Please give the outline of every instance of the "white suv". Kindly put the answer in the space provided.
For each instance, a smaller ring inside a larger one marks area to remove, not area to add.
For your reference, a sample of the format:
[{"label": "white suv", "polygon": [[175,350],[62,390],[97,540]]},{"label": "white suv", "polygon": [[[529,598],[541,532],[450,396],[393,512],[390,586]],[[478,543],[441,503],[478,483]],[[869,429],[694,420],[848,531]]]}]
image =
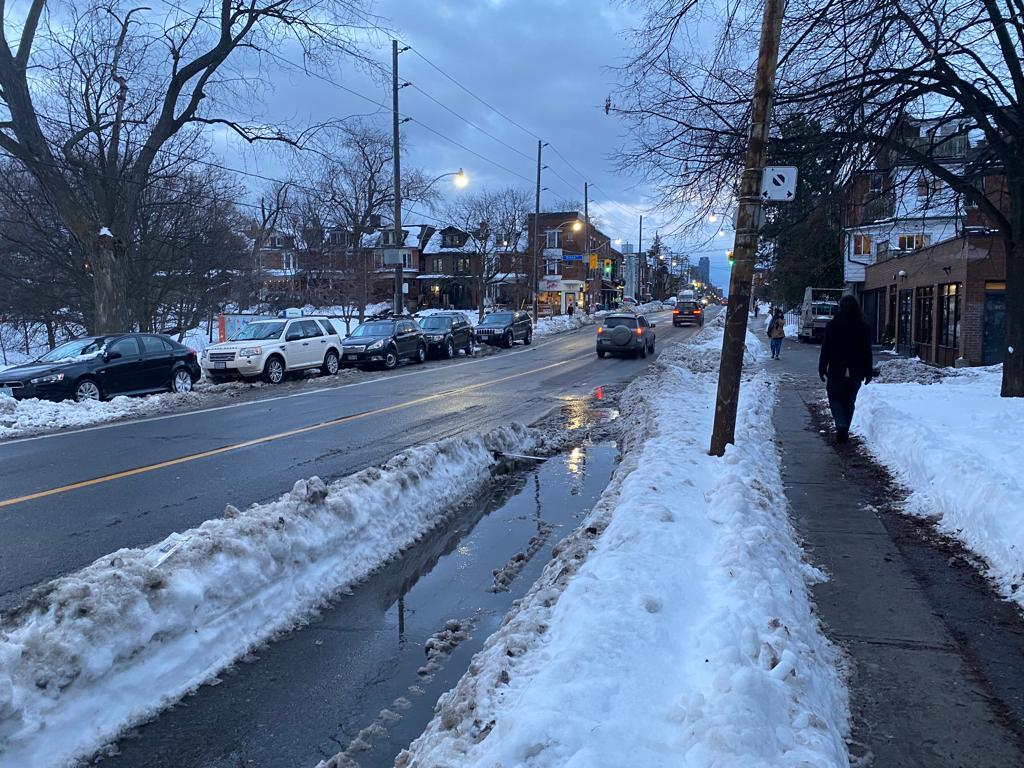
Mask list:
[{"label": "white suv", "polygon": [[229,341],[209,346],[202,354],[201,365],[209,381],[218,382],[230,378],[251,378],[260,376],[269,383],[279,384],[288,372],[317,368],[325,375],[335,375],[339,368],[341,337],[329,318],[317,317],[293,318],[255,321],[246,326]]}]

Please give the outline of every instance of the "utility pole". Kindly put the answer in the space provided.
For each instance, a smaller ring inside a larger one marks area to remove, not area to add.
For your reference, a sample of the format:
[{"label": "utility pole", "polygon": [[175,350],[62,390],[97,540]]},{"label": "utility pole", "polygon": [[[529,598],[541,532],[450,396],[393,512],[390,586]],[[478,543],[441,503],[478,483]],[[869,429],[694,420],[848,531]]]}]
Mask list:
[{"label": "utility pole", "polygon": [[765,0],[764,10],[752,105],[752,118],[739,194],[733,265],[730,276],[728,302],[722,350],[713,429],[709,454],[722,457],[727,444],[735,442],[735,428],[754,264],[761,213],[760,193],[764,166],[767,158],[767,146],[785,0]]},{"label": "utility pole", "polygon": [[[585,257],[587,260],[588,270],[591,265],[591,254],[589,213],[588,182],[584,183],[584,233]],[[598,269],[592,269],[591,286],[591,303],[592,307],[596,307],[599,303],[599,293],[597,287],[597,278],[599,271]]]},{"label": "utility pole", "polygon": [[[392,40],[393,70],[392,75],[393,137],[394,206],[394,248],[399,249],[404,246],[404,238],[402,232],[401,210],[400,141],[399,92],[398,69],[399,48],[397,40]],[[404,307],[403,290],[404,258],[395,264],[395,277],[393,311],[396,317],[402,316]]]},{"label": "utility pole", "polygon": [[539,317],[539,223],[541,192],[542,151],[543,141],[537,140],[537,161],[536,184],[534,230],[533,237],[532,291],[533,295],[533,323],[537,324]]},{"label": "utility pole", "polygon": [[643,261],[642,252],[643,219],[643,215],[639,216],[639,232],[637,250],[636,285],[636,290],[633,296],[637,303],[641,303],[642,265]]}]

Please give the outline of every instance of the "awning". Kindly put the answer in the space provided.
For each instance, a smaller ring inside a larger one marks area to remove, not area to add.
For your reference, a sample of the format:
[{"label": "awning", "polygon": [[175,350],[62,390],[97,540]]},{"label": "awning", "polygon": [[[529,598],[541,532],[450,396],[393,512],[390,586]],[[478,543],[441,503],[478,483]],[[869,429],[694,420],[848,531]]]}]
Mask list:
[{"label": "awning", "polygon": [[426,280],[437,281],[444,280],[453,279],[453,275],[439,274],[430,274],[426,275],[419,275],[415,278],[418,280]]}]

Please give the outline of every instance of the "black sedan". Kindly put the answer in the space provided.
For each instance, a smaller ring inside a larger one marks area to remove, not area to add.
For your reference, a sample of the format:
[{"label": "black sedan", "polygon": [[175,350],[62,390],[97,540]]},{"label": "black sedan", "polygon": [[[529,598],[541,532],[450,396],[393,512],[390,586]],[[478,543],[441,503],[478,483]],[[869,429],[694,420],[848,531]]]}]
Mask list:
[{"label": "black sedan", "polygon": [[456,312],[441,312],[424,317],[419,320],[419,325],[423,329],[428,345],[428,354],[437,355],[449,359],[454,358],[461,349],[468,356],[473,355],[475,350],[473,329],[462,313]]},{"label": "black sedan", "polygon": [[348,336],[342,341],[342,365],[347,367],[356,366],[363,368],[376,365],[390,370],[398,366],[402,359],[410,359],[417,363],[423,363],[427,356],[427,343],[422,330],[413,319],[400,320],[374,320],[361,324]]},{"label": "black sedan", "polygon": [[8,395],[18,399],[38,398],[52,400],[100,400],[118,395],[138,395],[161,391],[188,392],[202,374],[195,351],[165,336],[156,334],[119,334],[77,339],[58,346],[34,362],[13,367],[0,372],[0,396]]},{"label": "black sedan", "polygon": [[532,344],[533,328],[529,313],[522,311],[499,311],[486,315],[484,319],[476,328],[477,339],[482,342],[494,346],[510,347],[517,341],[521,341],[526,345]]}]

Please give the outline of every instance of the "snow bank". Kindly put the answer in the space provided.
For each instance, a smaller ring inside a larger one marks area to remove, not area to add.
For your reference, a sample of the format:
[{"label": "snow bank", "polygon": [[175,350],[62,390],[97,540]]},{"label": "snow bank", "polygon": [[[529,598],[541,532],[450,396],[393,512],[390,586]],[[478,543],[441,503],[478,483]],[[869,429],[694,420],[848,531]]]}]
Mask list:
[{"label": "snow bank", "polygon": [[224,515],[148,550],[123,549],[36,591],[23,610],[0,623],[0,767],[5,768],[48,768],[91,753],[130,725],[152,715],[213,676],[257,644],[300,621],[339,588],[361,578],[443,521],[453,503],[486,483],[497,451],[530,449],[532,441],[525,427],[512,426],[486,434],[454,438],[407,450],[379,468],[370,468],[326,486],[318,477],[297,482],[293,490],[275,502],[240,511],[229,506]]},{"label": "snow bank", "polygon": [[[637,381],[623,394],[624,450],[621,465],[594,512],[556,550],[540,579],[473,660],[463,680],[439,701],[433,722],[395,763],[402,767],[589,766],[773,766],[847,766],[848,696],[838,670],[836,650],[821,633],[808,598],[807,582],[822,575],[804,563],[788,518],[772,424],[775,387],[762,370],[745,379],[737,426],[737,443],[722,459],[706,455],[712,420],[722,322],[712,323],[696,336],[697,343],[666,347],[652,374]],[[762,341],[750,334],[746,348],[752,360],[765,357]]]},{"label": "snow bank", "polygon": [[[990,576],[1005,596],[1024,606],[1024,476],[1021,472],[1020,450],[1024,442],[1024,399],[1000,397],[1001,366],[979,369],[963,369],[940,377],[915,373],[911,374],[931,383],[874,383],[860,390],[853,430],[862,437],[866,448],[892,471],[897,480],[908,489],[905,511],[932,519],[941,531],[960,540],[969,549],[984,558],[990,568]],[[896,360],[881,367],[904,373],[924,370],[923,364]]]}]

